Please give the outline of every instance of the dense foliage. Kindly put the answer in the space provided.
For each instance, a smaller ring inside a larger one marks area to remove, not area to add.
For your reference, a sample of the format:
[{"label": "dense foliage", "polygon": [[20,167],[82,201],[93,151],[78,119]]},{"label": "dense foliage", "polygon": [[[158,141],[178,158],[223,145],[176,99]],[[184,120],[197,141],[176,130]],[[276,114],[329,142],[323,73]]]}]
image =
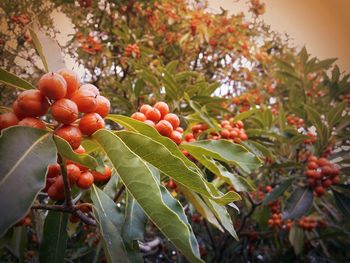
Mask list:
[{"label": "dense foliage", "polygon": [[[320,60],[311,56],[305,48],[290,47],[288,41],[269,29],[258,17],[264,13],[265,5],[258,0],[250,1],[251,20],[243,14],[232,15],[228,12],[211,13],[202,2],[170,1],[54,0],[20,1],[17,6],[8,0],[0,2],[1,22],[5,30],[0,33],[1,58],[0,83],[1,101],[0,130],[0,205],[4,215],[0,221],[0,257],[1,261],[80,262],[180,262],[186,260],[193,262],[232,262],[233,257],[237,262],[259,261],[269,262],[345,262],[349,255],[350,188],[348,184],[349,166],[349,129],[350,75],[343,74],[334,63],[335,59]],[[54,39],[56,34],[50,13],[64,13],[75,27],[69,42],[59,48]],[[84,77],[72,89],[74,73],[65,69],[63,55],[73,58],[84,68]]]}]

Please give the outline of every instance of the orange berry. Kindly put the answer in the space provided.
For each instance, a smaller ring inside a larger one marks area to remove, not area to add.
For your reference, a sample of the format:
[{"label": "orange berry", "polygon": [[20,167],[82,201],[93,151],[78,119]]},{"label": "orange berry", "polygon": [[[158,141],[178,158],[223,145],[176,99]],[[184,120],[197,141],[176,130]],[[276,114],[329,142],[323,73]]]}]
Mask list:
[{"label": "orange berry", "polygon": [[167,121],[172,125],[173,129],[175,129],[180,125],[180,121],[177,115],[172,113],[167,113],[169,114],[165,115],[163,119]]},{"label": "orange berry", "polygon": [[331,175],[333,171],[332,167],[330,165],[326,165],[322,167],[321,170],[321,174],[324,175]]},{"label": "orange berry", "polygon": [[332,184],[332,180],[328,179],[327,179],[323,181],[322,184],[323,187],[326,188],[330,187]]},{"label": "orange berry", "polygon": [[240,132],[239,134],[239,138],[243,141],[247,140],[248,138],[247,134],[243,132]]},{"label": "orange berry", "polygon": [[19,120],[15,114],[11,112],[6,113],[0,114],[0,130],[13,126],[17,124],[18,124]]},{"label": "orange berry", "polygon": [[111,106],[110,102],[106,97],[99,95],[96,98],[97,102],[97,106],[95,110],[96,114],[97,113],[103,118],[107,116],[109,114]]},{"label": "orange berry", "polygon": [[67,175],[70,182],[71,183],[76,183],[79,178],[81,173],[80,169],[77,165],[73,164],[68,164],[66,167]]},{"label": "orange berry", "polygon": [[81,91],[91,91],[95,96],[95,97],[99,95],[100,95],[100,93],[98,89],[95,85],[91,84],[84,84],[78,89]]},{"label": "orange berry", "polygon": [[329,164],[329,161],[325,158],[321,158],[316,161],[319,166],[321,166],[321,167]]},{"label": "orange berry", "polygon": [[341,180],[339,176],[335,176],[332,180],[332,184],[335,184],[336,185],[341,183]]},{"label": "orange berry", "polygon": [[57,100],[51,107],[51,113],[53,118],[57,121],[64,124],[68,124],[74,122],[78,117],[79,112],[78,111],[78,107],[74,101],[64,98],[63,99]]},{"label": "orange berry", "polygon": [[151,106],[147,104],[143,104],[140,108],[140,110],[139,111],[144,114],[146,114],[147,111],[153,108],[151,107],[153,106]]},{"label": "orange berry", "polygon": [[67,93],[67,84],[64,78],[60,75],[56,73],[50,72],[45,74],[40,78],[40,79],[38,83],[38,87],[41,92],[50,99],[55,100],[60,99],[65,97]]},{"label": "orange berry", "polygon": [[178,128],[174,129],[182,134],[183,132],[184,131],[182,127],[176,127]]},{"label": "orange berry", "polygon": [[[16,115],[20,118],[27,117],[38,117],[46,114],[48,110],[49,106],[48,102],[45,96],[38,90],[26,90],[21,93],[18,97],[13,107],[14,107],[14,111]],[[17,115],[17,111],[18,113],[20,115]]]},{"label": "orange berry", "polygon": [[194,137],[193,133],[189,133],[185,134],[185,140],[188,141],[192,139],[194,139]]},{"label": "orange berry", "polygon": [[318,167],[317,163],[313,161],[309,162],[308,163],[308,168],[311,169],[317,169]]},{"label": "orange berry", "polygon": [[155,127],[155,123],[153,121],[149,120],[142,121],[144,122],[144,123],[153,127]]},{"label": "orange berry", "polygon": [[270,186],[266,186],[265,190],[266,188],[266,192],[270,193],[272,191],[272,187]]},{"label": "orange berry", "polygon": [[325,190],[323,186],[317,186],[315,189],[315,191],[318,196],[322,196],[325,192]]},{"label": "orange berry", "polygon": [[101,129],[105,128],[105,124],[104,120],[99,114],[95,113],[88,113],[81,118],[79,124],[79,128],[83,134],[89,136],[99,129]]},{"label": "orange berry", "polygon": [[88,189],[92,185],[94,181],[94,177],[93,176],[90,172],[86,171],[86,172],[81,173],[79,178],[77,182],[76,183],[79,188],[84,189]]},{"label": "orange berry", "polygon": [[156,123],[161,119],[161,114],[159,110],[154,108],[152,108],[148,110],[145,115],[148,120],[151,120]]},{"label": "orange berry", "polygon": [[97,95],[93,94],[95,93],[89,90],[85,90],[79,89],[73,94],[71,99],[75,102],[78,107],[78,109],[80,112],[87,113],[93,112],[96,110],[97,106],[97,98],[96,100]]},{"label": "orange berry", "polygon": [[227,137],[228,139],[230,135],[230,131],[226,129],[223,129],[220,133],[222,137],[227,139]]},{"label": "orange berry", "polygon": [[161,135],[169,137],[173,131],[173,127],[172,127],[171,123],[165,120],[162,120],[158,122],[155,127],[156,127],[157,130]]},{"label": "orange berry", "polygon": [[54,184],[50,186],[48,190],[48,196],[53,200],[63,200],[64,198],[64,192],[60,191],[56,188],[55,184]]},{"label": "orange berry", "polygon": [[103,174],[99,172],[95,171],[92,172],[93,178],[94,176],[94,181],[99,182],[105,182],[109,180],[111,176],[112,172],[112,171],[110,167],[106,165],[105,168],[105,170]]},{"label": "orange berry", "polygon": [[131,117],[132,118],[139,121],[143,122],[147,120],[146,116],[142,113],[140,112],[136,112],[132,114]]},{"label": "orange berry", "polygon": [[82,134],[79,128],[75,126],[71,125],[65,125],[55,131],[54,133],[58,136],[62,138],[68,142],[71,146],[73,150],[79,147],[81,143],[82,138]]},{"label": "orange berry", "polygon": [[80,85],[80,81],[78,76],[74,71],[67,69],[62,69],[58,71],[58,74],[62,76],[66,82],[67,86],[66,98],[71,98],[72,94],[77,90],[78,90]]},{"label": "orange berry", "polygon": [[169,113],[169,105],[168,107],[167,103],[163,102],[157,102],[154,106],[154,108],[158,109],[161,114],[161,117],[163,117],[167,114]]},{"label": "orange berry", "polygon": [[53,165],[49,165],[48,168],[47,174],[47,178],[52,178],[56,177],[61,174],[61,169],[59,164],[51,164]]},{"label": "orange berry", "polygon": [[46,127],[45,123],[39,119],[31,117],[27,117],[18,122],[18,126],[26,126],[35,128],[40,129],[45,129]]},{"label": "orange berry", "polygon": [[178,145],[182,142],[182,136],[180,132],[174,130],[174,132],[173,130],[169,138],[173,141]]}]

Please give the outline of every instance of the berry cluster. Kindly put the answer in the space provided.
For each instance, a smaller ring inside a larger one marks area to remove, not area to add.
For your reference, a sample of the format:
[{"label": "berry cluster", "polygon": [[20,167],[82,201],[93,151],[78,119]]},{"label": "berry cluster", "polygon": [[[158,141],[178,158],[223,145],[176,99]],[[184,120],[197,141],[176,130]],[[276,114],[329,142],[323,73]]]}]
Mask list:
[{"label": "berry cluster", "polygon": [[306,217],[304,217],[300,219],[298,223],[299,227],[303,229],[303,230],[310,231],[316,228],[316,227],[320,227],[322,228],[326,226],[326,222],[325,224],[324,220],[318,220],[310,216]]},{"label": "berry cluster", "polygon": [[312,132],[308,131],[306,135],[310,138],[303,141],[305,142],[303,143],[308,144],[312,144],[316,142],[317,140],[316,134],[315,136]]},{"label": "berry cluster", "polygon": [[[206,131],[209,127],[208,125],[204,123],[199,123],[201,124],[197,124],[193,126],[192,125],[191,131],[192,129],[192,133],[187,133],[184,138],[186,142],[192,142],[196,141],[198,137],[202,132]],[[213,139],[217,139],[217,134],[216,137],[212,138]]]},{"label": "berry cluster", "polygon": [[234,122],[233,118],[228,121],[229,120],[223,120],[220,125],[223,128],[220,133],[221,137],[236,142],[244,141],[248,139],[248,137],[244,129],[244,123],[241,121]]},{"label": "berry cluster", "polygon": [[124,55],[127,57],[138,58],[136,59],[140,58],[140,49],[138,45],[136,44],[128,44],[126,48],[125,49]]},{"label": "berry cluster", "polygon": [[323,195],[328,187],[332,185],[340,183],[340,179],[339,175],[340,171],[338,166],[332,163],[325,158],[319,158],[319,159],[314,156],[309,156],[307,164],[307,169],[305,173],[308,178],[308,183],[310,187],[314,189],[314,194],[319,197]]},{"label": "berry cluster", "polygon": [[[38,89],[27,90],[22,92],[17,98],[13,104],[13,112],[5,113],[0,115],[0,130],[14,125],[29,126],[40,129],[46,129],[45,123],[38,118],[46,114],[50,108],[52,118],[57,122],[57,126],[54,132],[56,135],[64,139],[70,144],[73,149],[77,149],[80,146],[83,134],[89,136],[96,131],[105,127],[104,117],[107,116],[110,110],[110,103],[108,99],[100,95],[99,90],[93,84],[84,84],[80,86],[79,78],[73,71],[66,69],[62,69],[56,73],[52,72],[43,75],[38,82]],[[80,113],[84,114],[77,125],[77,122]]]},{"label": "berry cluster", "polygon": [[78,32],[76,37],[78,42],[79,42],[79,47],[85,52],[93,55],[101,51],[102,49],[102,45],[99,39],[96,37],[90,35],[86,36],[83,36],[83,34],[79,32]]},{"label": "berry cluster", "polygon": [[268,224],[271,228],[275,227],[279,229],[281,229],[283,224],[282,217],[282,213],[274,213],[270,219],[268,219]]},{"label": "berry cluster", "polygon": [[168,105],[164,102],[157,102],[153,107],[147,104],[145,104],[140,107],[139,112],[136,112],[131,115],[131,118],[135,119],[145,123],[155,128],[160,134],[169,138],[177,144],[180,144],[182,141],[182,136],[183,130],[180,126],[180,120],[177,115],[173,113],[169,113],[169,109]]},{"label": "berry cluster", "polygon": [[[105,182],[109,180],[111,176],[111,168],[105,164],[105,170],[103,174],[97,171],[92,171],[87,169],[86,167],[71,161],[67,161],[66,170],[69,183],[72,187],[75,183],[80,189],[88,189],[95,182]],[[46,181],[46,185],[44,191],[47,191],[49,197],[54,200],[64,200],[64,185],[63,178],[61,172],[61,168],[59,164],[48,165],[48,171]],[[79,148],[75,150],[76,153],[81,154],[85,153],[85,149],[80,145]]]},{"label": "berry cluster", "polygon": [[288,124],[292,125],[299,129],[299,128],[304,127],[304,123],[305,124],[303,119],[297,116],[293,115],[289,115],[288,117],[287,115],[287,120]]}]

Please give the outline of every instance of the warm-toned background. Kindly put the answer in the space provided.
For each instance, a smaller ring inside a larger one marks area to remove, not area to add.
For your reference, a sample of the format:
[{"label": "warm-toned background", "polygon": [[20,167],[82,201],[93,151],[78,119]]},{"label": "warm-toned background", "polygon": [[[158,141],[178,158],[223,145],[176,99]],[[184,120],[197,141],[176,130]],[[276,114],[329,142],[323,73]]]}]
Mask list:
[{"label": "warm-toned background", "polygon": [[[288,33],[294,40],[294,44],[300,46],[305,45],[311,54],[316,56],[321,59],[336,57],[339,59],[337,62],[341,69],[350,72],[350,0],[261,0],[266,3],[267,8],[263,18],[275,30],[282,33]],[[219,10],[220,6],[232,12],[248,11],[247,4],[248,0],[209,0],[210,7],[214,10]]]}]

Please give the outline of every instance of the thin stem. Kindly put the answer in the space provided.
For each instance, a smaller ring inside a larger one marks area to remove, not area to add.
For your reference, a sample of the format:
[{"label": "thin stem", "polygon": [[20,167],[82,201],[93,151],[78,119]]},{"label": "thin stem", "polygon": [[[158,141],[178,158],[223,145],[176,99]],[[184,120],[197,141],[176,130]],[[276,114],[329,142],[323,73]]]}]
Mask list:
[{"label": "thin stem", "polygon": [[114,198],[114,202],[117,202],[118,200],[125,190],[125,186],[123,185],[116,194]]},{"label": "thin stem", "polygon": [[66,162],[64,158],[63,157],[61,164],[60,162],[61,169],[64,185],[65,203],[68,207],[72,207],[73,205],[73,203],[71,193],[70,185],[69,185],[67,173],[66,168]]}]

